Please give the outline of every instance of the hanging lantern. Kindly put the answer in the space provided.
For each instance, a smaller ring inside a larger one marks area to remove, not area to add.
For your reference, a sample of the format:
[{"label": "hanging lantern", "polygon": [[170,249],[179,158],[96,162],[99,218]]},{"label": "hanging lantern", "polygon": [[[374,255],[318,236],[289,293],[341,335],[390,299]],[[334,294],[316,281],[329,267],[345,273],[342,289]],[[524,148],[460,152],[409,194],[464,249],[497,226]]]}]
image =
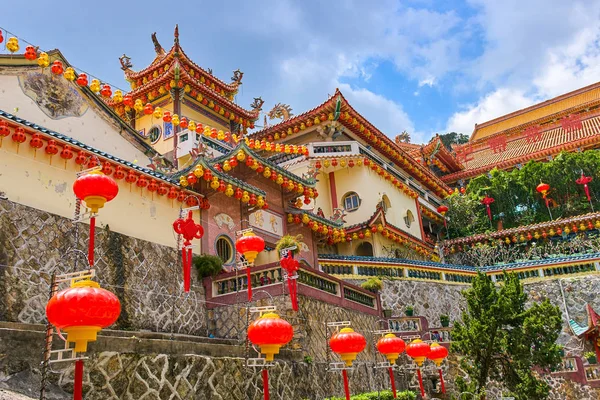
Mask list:
[{"label": "hanging lantern", "polygon": [[435,342],[430,345],[430,352],[428,358],[433,361],[438,368],[439,375],[441,384],[441,389],[442,393],[446,393],[444,381],[442,372],[441,365],[443,361],[448,355],[448,351],[446,348]]},{"label": "hanging lantern", "polygon": [[42,51],[39,55],[39,57],[37,60],[38,66],[42,67],[40,68],[45,68],[49,66],[50,64],[49,58],[47,53],[43,52]]},{"label": "hanging lantern", "polygon": [[188,121],[186,117],[181,117],[180,122],[179,124],[182,129],[187,129],[188,125]]},{"label": "hanging lantern", "polygon": [[236,242],[236,250],[243,255],[249,264],[248,268],[246,268],[248,285],[248,300],[252,300],[252,284],[251,279],[250,266],[253,265],[258,253],[262,252],[266,246],[263,238],[254,234],[252,231],[246,231]]},{"label": "hanging lantern", "polygon": [[158,187],[157,189],[157,193],[159,196],[163,196],[167,194],[169,191],[169,187],[168,189],[167,185],[161,183]]},{"label": "hanging lantern", "polygon": [[[135,107],[135,103],[132,96],[130,94],[126,94],[123,98],[123,104],[127,107]],[[140,103],[141,105],[141,100]]]},{"label": "hanging lantern", "polygon": [[[93,79],[89,87],[94,93],[98,93],[100,91],[101,87],[100,81],[97,79]],[[40,57],[41,59],[41,56]],[[39,60],[38,61],[39,63]]]},{"label": "hanging lantern", "polygon": [[193,212],[188,210],[188,215],[186,219],[178,218],[173,224],[173,228],[176,233],[183,236],[184,241],[182,249],[182,260],[184,280],[184,291],[189,292],[190,288],[192,256],[192,245],[191,241],[195,239],[201,239],[204,233],[204,229],[200,224],[196,224],[193,219]]},{"label": "hanging lantern", "polygon": [[[248,340],[261,349],[261,353],[265,355],[265,361],[269,362],[274,360],[274,355],[279,353],[279,349],[291,341],[294,333],[292,325],[286,321],[282,319],[276,313],[266,313],[249,325],[247,333]],[[264,367],[262,371],[264,400],[269,400],[268,370]]]},{"label": "hanging lantern", "polygon": [[[113,100],[113,103],[118,104],[123,102],[123,95],[121,90],[116,90],[114,93],[112,100]],[[66,73],[65,74],[66,76]]]},{"label": "hanging lantern", "polygon": [[163,121],[167,123],[170,123],[172,119],[171,114],[171,112],[167,111],[166,110],[163,114]]},{"label": "hanging lantern", "polygon": [[19,145],[25,142],[27,138],[24,128],[20,127],[17,127],[11,137],[13,141],[17,143],[17,154],[19,150]]},{"label": "hanging lantern", "polygon": [[100,92],[103,98],[110,98],[112,95],[112,90],[109,84],[104,84],[101,89]]},{"label": "hanging lantern", "polygon": [[110,201],[115,198],[118,193],[118,186],[114,180],[99,171],[93,171],[89,173],[78,177],[73,186],[73,189],[77,197],[85,202],[87,207],[91,210],[92,213],[97,213],[99,209],[103,207],[105,203]]},{"label": "hanging lantern", "polygon": [[143,112],[146,116],[147,115],[153,114],[154,111],[153,106],[151,103],[147,103],[143,108]]},{"label": "hanging lantern", "polygon": [[74,154],[70,145],[65,145],[60,153],[60,157],[65,160],[65,169],[67,161],[73,158]]},{"label": "hanging lantern", "polygon": [[[366,340],[363,335],[354,331],[352,328],[344,328],[332,336],[329,342],[330,347],[332,351],[340,355],[341,358],[345,363],[347,367],[351,367],[358,354],[366,348]],[[347,373],[346,369],[342,370],[344,385],[346,400],[350,400],[350,396]]]},{"label": "hanging lantern", "polygon": [[[404,340],[391,333],[390,333],[379,339],[377,343],[377,347],[378,351],[386,357],[391,365],[395,364],[396,361],[401,353],[404,352],[406,346]],[[393,395],[396,399],[396,390],[394,376],[392,367],[390,366],[388,369]]]},{"label": "hanging lantern", "polygon": [[427,343],[423,342],[419,339],[414,339],[411,343],[407,345],[406,350],[407,355],[413,359],[418,366],[417,371],[422,398],[425,394],[422,379],[420,368],[430,353],[431,351],[430,347]]},{"label": "hanging lantern", "polygon": [[88,279],[78,281],[72,280],[70,288],[60,291],[52,297],[46,306],[46,313],[49,323],[68,334],[66,341],[75,344],[75,352],[86,352],[88,343],[96,340],[98,331],[113,324],[118,319],[121,309],[119,300],[113,293],[101,288],[99,284]]},{"label": "hanging lantern", "polygon": [[7,42],[6,44],[6,48],[12,53],[14,53],[18,51],[19,49],[20,48],[18,39],[15,37],[10,37]]},{"label": "hanging lantern", "polygon": [[196,183],[198,179],[196,175],[192,172],[187,175],[187,182],[192,185]]},{"label": "hanging lantern", "polygon": [[550,185],[542,182],[536,188],[537,191],[542,194],[543,198],[545,199],[547,195],[547,193],[550,189]]},{"label": "hanging lantern", "polygon": [[52,63],[51,72],[55,75],[61,75],[64,71],[63,65],[61,61],[57,60],[56,60]]},{"label": "hanging lantern", "polygon": [[88,85],[88,78],[86,74],[82,73],[80,73],[76,81],[76,82],[79,86],[83,87]]},{"label": "hanging lantern", "polygon": [[63,75],[66,80],[70,81],[74,81],[75,79],[75,72],[73,68],[71,67],[67,67]]},{"label": "hanging lantern", "polygon": [[37,53],[34,47],[30,45],[31,46],[27,46],[25,51],[24,56],[27,60],[32,61],[36,60],[37,56]]}]

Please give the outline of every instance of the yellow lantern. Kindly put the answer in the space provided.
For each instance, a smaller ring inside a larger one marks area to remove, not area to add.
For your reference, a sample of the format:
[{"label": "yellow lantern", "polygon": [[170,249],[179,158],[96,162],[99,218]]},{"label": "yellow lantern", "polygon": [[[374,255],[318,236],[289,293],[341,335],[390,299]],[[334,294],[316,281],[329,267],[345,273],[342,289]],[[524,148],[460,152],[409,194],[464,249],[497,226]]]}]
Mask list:
[{"label": "yellow lantern", "polygon": [[364,235],[366,238],[370,238],[371,236],[371,231],[367,229],[367,231],[366,229]]},{"label": "yellow lantern", "polygon": [[292,223],[293,222],[293,218],[292,214],[288,214],[287,218],[287,222],[290,223]]},{"label": "yellow lantern", "polygon": [[316,232],[317,231],[319,230],[319,224],[315,222],[315,224],[314,222],[311,229]]},{"label": "yellow lantern", "polygon": [[241,149],[237,154],[236,156],[237,160],[241,162],[242,161],[244,161],[246,157],[244,152]]},{"label": "yellow lantern", "polygon": [[356,161],[356,165],[360,167],[361,166],[363,165],[363,160],[361,159],[359,159]]},{"label": "yellow lantern", "polygon": [[[115,90],[113,97],[113,101],[118,104],[119,102],[120,104],[123,100],[123,95],[121,90]],[[63,75],[66,75],[66,71],[65,74]]]},{"label": "yellow lantern", "polygon": [[224,160],[223,166],[224,167],[222,167],[225,172],[229,172],[232,168],[228,160],[226,160],[225,162]]},{"label": "yellow lantern", "polygon": [[600,220],[596,220],[594,225],[596,229],[600,229]]},{"label": "yellow lantern", "polygon": [[271,171],[269,167],[266,167],[263,172],[263,176],[266,178],[270,178],[271,174]]},{"label": "yellow lantern", "polygon": [[296,192],[298,193],[302,193],[304,192],[304,188],[302,184],[298,184]]},{"label": "yellow lantern", "polygon": [[154,111],[153,112],[153,117],[157,119],[161,119],[163,115],[163,111],[162,111],[161,107],[155,107]]},{"label": "yellow lantern", "polygon": [[[90,87],[89,85],[90,89],[95,93],[97,93],[99,92],[101,87],[100,83],[98,79],[93,79],[91,82]],[[40,55],[40,58],[38,59],[38,63],[39,65],[39,60],[42,59],[42,55]],[[141,99],[140,102],[141,104]],[[143,111],[143,106],[142,109]]]},{"label": "yellow lantern", "polygon": [[225,134],[223,130],[219,130],[217,134],[217,139],[221,141],[225,139]]},{"label": "yellow lantern", "polygon": [[253,170],[257,170],[259,168],[260,164],[259,165],[258,161],[254,160],[251,166],[249,167]]},{"label": "yellow lantern", "polygon": [[339,163],[340,167],[344,168],[344,166],[345,168],[347,163],[345,159],[341,159]]},{"label": "yellow lantern", "polygon": [[535,231],[537,232],[534,232],[534,237],[535,239],[539,239],[540,237],[540,236],[539,232]]},{"label": "yellow lantern", "polygon": [[383,226],[382,224],[378,224],[377,226],[377,230],[380,234],[383,230]]},{"label": "yellow lantern", "polygon": [[202,177],[204,173],[203,169],[201,165],[197,165],[194,170],[193,173],[195,176],[199,178]]},{"label": "yellow lantern", "polygon": [[247,191],[243,191],[242,197],[241,199],[242,203],[248,203],[250,199],[249,194]]},{"label": "yellow lantern", "polygon": [[548,233],[551,237],[555,235],[555,230],[552,228],[551,227]]},{"label": "yellow lantern", "polygon": [[74,81],[75,79],[75,72],[73,68],[71,67],[67,67],[63,75],[65,79],[66,79],[69,81]]},{"label": "yellow lantern", "polygon": [[232,197],[234,193],[234,192],[233,188],[231,184],[228,184],[226,189],[225,191],[225,195],[229,197]]},{"label": "yellow lantern", "polygon": [[180,120],[178,114],[173,114],[171,120],[171,124],[172,122],[173,126],[178,126],[180,122]]},{"label": "yellow lantern", "polygon": [[505,238],[505,243],[508,244],[512,243],[511,242],[510,238],[508,237]]},{"label": "yellow lantern", "polygon": [[522,234],[521,234],[519,238],[519,239],[521,242],[525,242],[526,240],[525,236]]},{"label": "yellow lantern", "polygon": [[189,121],[188,125],[188,129],[193,132],[195,132],[197,126],[195,121],[191,120],[192,121]]},{"label": "yellow lantern", "polygon": [[265,201],[263,197],[264,196],[258,196],[256,205],[260,208],[261,208],[265,205]]},{"label": "yellow lantern", "polygon": [[565,229],[564,227],[563,231],[567,236],[571,231],[569,227],[570,226],[565,226]]},{"label": "yellow lantern", "polygon": [[210,183],[210,187],[214,190],[217,190],[219,188],[220,184],[219,179],[217,177],[213,177]]},{"label": "yellow lantern", "polygon": [[186,187],[188,186],[188,182],[186,176],[181,176],[179,182],[181,186]]},{"label": "yellow lantern", "polygon": [[353,240],[357,240],[358,238],[358,236],[356,232],[354,234],[353,232],[352,238]]},{"label": "yellow lantern", "polygon": [[10,37],[7,42],[6,47],[11,53],[14,53],[18,51],[20,47],[19,44],[18,39],[15,37]]},{"label": "yellow lantern", "polygon": [[288,190],[292,190],[294,187],[294,182],[292,180],[288,180],[287,187]]},{"label": "yellow lantern", "polygon": [[[42,68],[44,68],[48,67],[50,63],[48,54],[44,52],[41,52],[37,60],[38,65]],[[99,84],[98,86],[98,92],[99,90]]]},{"label": "yellow lantern", "polygon": [[582,221],[579,227],[580,232],[581,231],[585,231],[586,229],[586,227]]},{"label": "yellow lantern", "polygon": [[302,216],[302,220],[301,220],[304,225],[305,223],[305,225],[309,223],[310,219],[308,215],[307,214],[303,214]]},{"label": "yellow lantern", "polygon": [[325,161],[324,159],[323,166],[326,168],[330,166],[330,162],[327,158]]},{"label": "yellow lantern", "polygon": [[134,104],[134,108],[136,112],[140,113],[143,111],[144,107],[143,103],[142,103],[141,99],[137,99]]},{"label": "yellow lantern", "polygon": [[278,185],[282,185],[283,183],[283,176],[280,174],[278,174],[277,177],[276,182]]}]

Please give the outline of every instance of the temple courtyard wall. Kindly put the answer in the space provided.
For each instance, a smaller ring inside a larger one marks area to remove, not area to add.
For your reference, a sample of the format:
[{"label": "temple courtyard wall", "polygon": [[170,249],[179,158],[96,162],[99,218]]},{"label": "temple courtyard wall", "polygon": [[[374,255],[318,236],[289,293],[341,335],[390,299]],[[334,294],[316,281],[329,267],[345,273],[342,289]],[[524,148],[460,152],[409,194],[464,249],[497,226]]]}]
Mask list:
[{"label": "temple courtyard wall", "polygon": [[[350,320],[353,327],[372,340],[371,331],[383,327],[382,309],[391,309],[391,325],[407,334],[428,338],[435,334],[443,341],[451,340],[448,329],[440,326],[440,314],[449,315],[451,321],[458,319],[464,303],[460,293],[467,285],[410,280],[387,280],[380,293],[381,301],[374,310],[362,311],[364,306],[346,306],[349,302],[333,304],[325,297],[300,292],[298,313],[292,311],[290,302],[281,285],[274,285],[251,304],[244,303],[243,297],[231,305],[210,293],[210,289],[193,274],[192,291],[182,294],[179,253],[173,248],[122,235],[105,227],[98,231],[96,249],[98,282],[121,298],[123,312],[116,325],[102,332],[98,341],[90,345],[84,379],[85,399],[262,399],[262,380],[259,369],[245,367],[246,358],[256,357],[254,350],[245,344],[248,305],[276,305],[280,315],[294,325],[294,341],[280,353],[270,371],[271,398],[288,400],[319,399],[343,393],[340,371],[327,372],[328,362],[339,360],[327,352],[327,339],[331,334],[325,322]],[[0,388],[9,388],[37,398],[41,378],[40,364],[44,342],[45,305],[48,300],[51,275],[82,269],[86,255],[71,249],[86,250],[88,225],[72,223],[69,219],[0,199]],[[549,299],[562,310],[564,325],[559,341],[566,348],[563,370],[544,377],[553,385],[552,399],[592,400],[600,398],[600,371],[587,364],[581,355],[592,346],[575,337],[568,328],[569,317],[583,325],[587,324],[586,303],[600,310],[600,275],[587,275],[525,282],[532,301]],[[350,376],[352,393],[388,388],[389,383],[384,370],[372,368],[377,359],[371,344],[359,357]],[[49,398],[64,399],[72,389],[73,364],[52,364],[48,377]],[[424,374],[427,393],[441,399],[435,370],[426,367]],[[444,370],[449,391],[454,391],[453,380],[463,373],[452,356]],[[414,371],[405,369],[395,373],[399,388],[415,388]],[[414,306],[414,316],[403,315],[406,305]],[[54,349],[63,348],[63,343],[55,334]]]}]

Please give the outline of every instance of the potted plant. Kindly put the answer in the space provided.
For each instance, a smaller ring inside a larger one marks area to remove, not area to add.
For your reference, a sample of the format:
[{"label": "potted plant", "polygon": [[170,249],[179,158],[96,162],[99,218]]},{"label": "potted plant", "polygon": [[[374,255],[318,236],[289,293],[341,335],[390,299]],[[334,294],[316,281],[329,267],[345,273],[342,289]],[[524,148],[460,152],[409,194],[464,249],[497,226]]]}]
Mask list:
[{"label": "potted plant", "polygon": [[366,281],[361,284],[362,288],[372,292],[376,293],[383,288],[383,285],[382,280],[376,277],[371,277]]},{"label": "potted plant", "polygon": [[597,362],[596,352],[587,352],[585,353],[584,354],[584,358],[586,358],[589,364],[596,364]]},{"label": "potted plant", "polygon": [[198,274],[198,278],[201,280],[206,277],[211,276],[215,276],[221,272],[223,268],[223,262],[221,258],[217,256],[213,255],[203,254],[204,255],[194,256],[193,259],[193,263],[196,269]]},{"label": "potted plant", "polygon": [[450,320],[448,315],[443,314],[441,315],[440,316],[440,322],[442,327],[448,327],[449,325]]},{"label": "potted plant", "polygon": [[277,257],[280,257],[281,250],[289,248],[297,247],[291,252],[295,255],[300,252],[300,242],[302,241],[303,237],[301,234],[293,236],[291,235],[284,235],[277,241],[275,249],[277,253]]},{"label": "potted plant", "polygon": [[413,306],[409,306],[411,305],[407,306],[406,305],[405,312],[406,316],[413,316],[414,310]]},{"label": "potted plant", "polygon": [[392,314],[392,310],[390,309],[384,309],[383,312],[384,317],[387,318],[391,318]]}]

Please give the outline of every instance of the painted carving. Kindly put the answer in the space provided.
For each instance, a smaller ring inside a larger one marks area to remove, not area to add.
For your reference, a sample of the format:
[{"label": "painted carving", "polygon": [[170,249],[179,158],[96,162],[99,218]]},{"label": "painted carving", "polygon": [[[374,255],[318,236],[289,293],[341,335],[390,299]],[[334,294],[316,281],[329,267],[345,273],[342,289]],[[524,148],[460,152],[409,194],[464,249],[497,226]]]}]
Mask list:
[{"label": "painted carving", "polygon": [[224,213],[220,213],[216,215],[215,215],[214,219],[217,224],[218,227],[221,228],[224,226],[227,226],[228,230],[231,231],[235,228],[235,223],[233,219],[228,214]]},{"label": "painted carving", "polygon": [[18,77],[21,88],[26,95],[33,100],[46,115],[53,119],[58,119],[66,117],[78,117],[83,115],[88,109],[88,105],[74,85],[63,79],[56,78],[48,73],[36,72],[32,72]]}]

